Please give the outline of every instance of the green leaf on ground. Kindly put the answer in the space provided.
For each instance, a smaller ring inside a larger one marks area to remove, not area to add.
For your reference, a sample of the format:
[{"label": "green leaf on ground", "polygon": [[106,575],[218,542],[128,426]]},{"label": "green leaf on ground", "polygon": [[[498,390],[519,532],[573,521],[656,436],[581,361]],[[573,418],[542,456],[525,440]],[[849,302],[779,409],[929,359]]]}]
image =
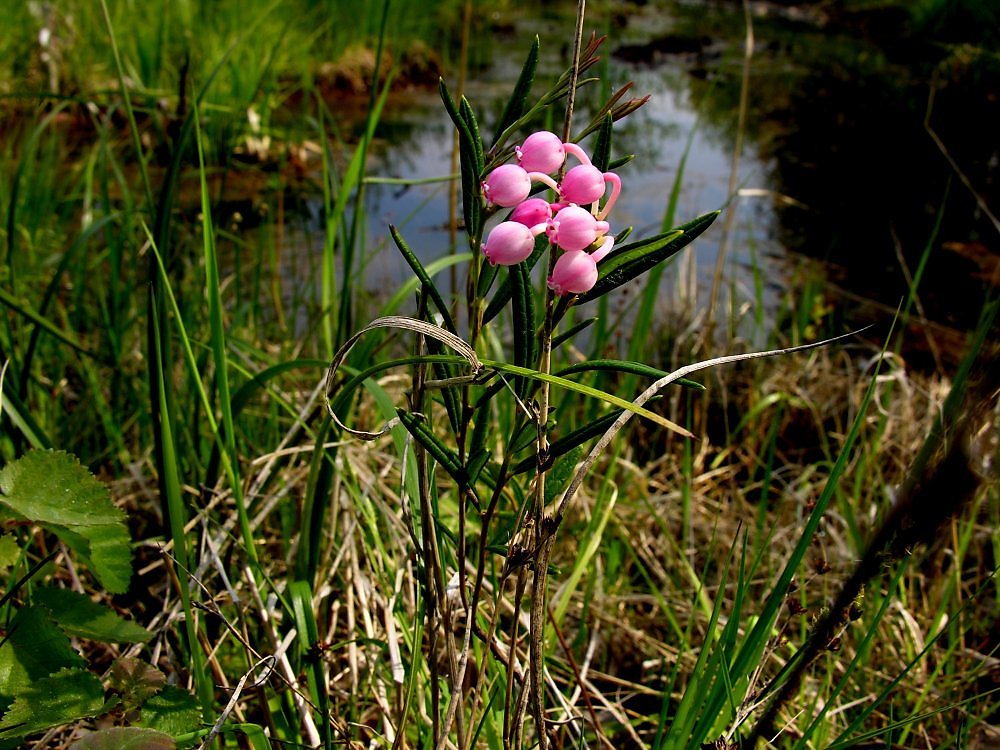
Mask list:
[{"label": "green leaf on ground", "polygon": [[34,522],[68,526],[88,526],[123,523],[125,514],[112,503],[108,489],[93,476],[76,458],[65,452],[36,450],[5,466],[0,472],[0,501],[25,518]]},{"label": "green leaf on ground", "polygon": [[69,750],[173,750],[176,744],[171,736],[153,729],[134,727],[114,727],[90,733],[85,735],[70,746]]},{"label": "green leaf on ground", "polygon": [[96,676],[80,669],[67,668],[49,676],[34,680],[22,688],[0,722],[0,739],[21,737],[102,713],[105,707],[103,686]]},{"label": "green leaf on ground", "polygon": [[0,712],[4,711],[15,699],[29,689],[33,683],[63,669],[80,669],[86,665],[85,660],[73,649],[67,636],[51,620],[46,610],[40,607],[26,606],[19,610],[8,627],[6,640],[0,646]]},{"label": "green leaf on ground", "polygon": [[42,587],[35,590],[33,602],[49,608],[53,618],[64,631],[71,635],[107,643],[143,643],[149,640],[154,634],[135,623],[122,618],[112,610],[91,600],[85,595],[66,589]]},{"label": "green leaf on ground", "polygon": [[175,737],[199,729],[202,722],[202,711],[196,697],[187,691],[168,685],[163,688],[160,693],[148,699],[143,705],[141,711],[141,719],[137,724],[144,727],[160,730]]},{"label": "green leaf on ground", "polygon": [[34,450],[0,470],[0,504],[24,519],[40,525],[58,536],[83,559],[105,589],[111,593],[121,593],[127,589],[131,573],[130,541],[123,511],[115,506],[106,487],[72,456],[66,452]]},{"label": "green leaf on ground", "polygon": [[0,536],[0,569],[7,568],[15,563],[20,553],[20,548],[15,538],[9,534]]},{"label": "green leaf on ground", "polygon": [[112,664],[109,677],[111,686],[121,697],[123,702],[128,709],[137,708],[152,696],[161,690],[165,684],[165,675],[149,663],[130,657],[120,657]]}]

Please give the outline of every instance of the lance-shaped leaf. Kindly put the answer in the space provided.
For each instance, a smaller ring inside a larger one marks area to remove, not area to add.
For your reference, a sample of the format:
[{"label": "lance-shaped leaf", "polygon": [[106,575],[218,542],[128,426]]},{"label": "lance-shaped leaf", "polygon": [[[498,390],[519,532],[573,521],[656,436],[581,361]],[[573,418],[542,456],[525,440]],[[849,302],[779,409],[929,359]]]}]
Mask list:
[{"label": "lance-shaped leaf", "polygon": [[459,460],[457,454],[441,442],[428,427],[424,419],[401,408],[397,408],[397,414],[401,422],[413,437],[457,483],[464,486],[468,484],[468,476],[465,468]]},{"label": "lance-shaped leaf", "polygon": [[459,105],[459,112],[468,127],[471,136],[473,149],[474,161],[477,171],[481,174],[485,165],[482,142],[477,119],[471,105],[465,96],[462,96]]},{"label": "lance-shaped leaf", "polygon": [[471,237],[476,236],[475,229],[480,218],[478,181],[480,177],[480,170],[476,159],[477,147],[468,124],[460,113],[443,79],[439,79],[439,92],[447,112],[458,130],[463,203],[463,213],[467,234]]},{"label": "lance-shaped leaf", "polygon": [[395,226],[390,223],[389,228],[390,234],[401,255],[417,277],[441,316],[445,326],[452,333],[456,333],[456,328],[448,308],[439,291],[424,267]]},{"label": "lance-shaped leaf", "polygon": [[533,82],[539,59],[539,38],[536,34],[510,98],[507,102],[500,118],[494,135],[492,148],[497,148],[499,139],[506,129],[517,120],[525,110],[526,101]]},{"label": "lance-shaped leaf", "polygon": [[668,429],[690,438],[695,437],[691,432],[660,415],[646,409],[616,395],[557,376],[504,363],[483,359],[482,364],[487,367],[513,375],[519,375],[546,382],[559,387],[601,400],[637,415],[642,416]]},{"label": "lance-shaped leaf", "polygon": [[[499,314],[510,300],[513,293],[513,288],[510,278],[506,277],[501,283],[486,309],[483,316],[483,324],[487,323]],[[530,256],[522,262],[527,273],[535,266],[549,245],[548,239],[543,232],[535,238],[534,248]],[[488,289],[483,290],[481,282],[480,289],[482,297]]]},{"label": "lance-shaped leaf", "polygon": [[[574,373],[590,371],[613,371],[657,379],[667,376],[667,372],[642,363],[631,361],[608,359],[595,359],[577,363],[562,369],[555,374],[562,377]],[[706,390],[704,385],[695,381],[680,377],[675,383],[700,390]]]},{"label": "lance-shaped leaf", "polygon": [[[513,292],[512,297],[514,364],[524,367],[529,367],[533,365],[535,321],[533,294],[530,277],[523,262],[509,267],[509,275]],[[529,381],[519,377],[515,382],[515,390],[523,399],[529,386]]]},{"label": "lance-shaped leaf", "polygon": [[456,483],[463,490],[470,490],[474,499],[478,503],[475,493],[471,486],[468,471],[461,463],[456,453],[442,443],[428,427],[424,419],[401,408],[397,408],[397,414],[400,421],[417,442],[424,448]]},{"label": "lance-shaped leaf", "polygon": [[[554,440],[549,446],[547,455],[548,461],[543,469],[554,464],[556,459],[569,453],[586,442],[601,435],[621,414],[621,410],[616,410],[565,435]],[[536,467],[537,459],[534,455],[519,462],[510,473],[515,474],[523,473]],[[563,485],[567,484],[578,460],[561,462],[570,464],[570,471]]]},{"label": "lance-shaped leaf", "polygon": [[592,156],[592,164],[603,172],[608,171],[610,163],[613,121],[610,113],[608,113],[601,122],[597,139]]},{"label": "lance-shaped leaf", "polygon": [[593,289],[579,297],[578,302],[583,303],[600,297],[616,288],[629,282],[675,254],[688,245],[711,225],[719,215],[721,211],[715,211],[704,215],[671,231],[629,244],[621,248],[599,265],[599,277]]}]

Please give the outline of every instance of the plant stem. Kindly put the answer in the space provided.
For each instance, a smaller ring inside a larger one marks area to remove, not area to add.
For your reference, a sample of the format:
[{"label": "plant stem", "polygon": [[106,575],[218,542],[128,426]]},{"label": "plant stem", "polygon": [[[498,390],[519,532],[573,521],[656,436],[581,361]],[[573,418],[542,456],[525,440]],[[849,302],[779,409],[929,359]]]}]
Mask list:
[{"label": "plant stem", "polygon": [[[548,532],[549,520],[545,515],[545,469],[548,451],[547,429],[550,389],[548,382],[542,381],[538,390],[537,433],[536,453],[538,468],[535,485],[533,512],[533,528],[536,553],[532,586],[532,598],[529,625],[529,670],[525,688],[531,691],[532,710],[536,725],[539,750],[548,750],[544,705],[544,639],[547,609],[547,571],[554,535]],[[564,142],[570,139],[585,14],[586,0],[579,0],[578,4],[573,54],[563,132]],[[545,284],[545,315],[540,344],[539,371],[548,375],[551,370],[551,355],[555,300],[552,290]],[[547,277],[551,276],[555,262],[555,254],[550,251]]]}]

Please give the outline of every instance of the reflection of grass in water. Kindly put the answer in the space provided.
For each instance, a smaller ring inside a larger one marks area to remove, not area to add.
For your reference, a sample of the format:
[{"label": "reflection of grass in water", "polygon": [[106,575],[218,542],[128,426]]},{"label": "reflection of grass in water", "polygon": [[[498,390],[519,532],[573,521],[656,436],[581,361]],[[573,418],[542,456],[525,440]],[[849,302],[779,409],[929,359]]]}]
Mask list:
[{"label": "reflection of grass in water", "polygon": [[[567,521],[554,565],[582,574],[575,590],[560,593],[558,627],[572,656],[554,649],[548,664],[555,685],[567,695],[579,684],[572,665],[587,667],[583,688],[616,742],[654,741],[661,717],[665,736],[677,719],[684,690],[706,674],[694,665],[723,666],[734,656],[733,644],[752,630],[764,599],[800,538],[807,510],[821,494],[856,415],[861,427],[816,541],[805,550],[796,588],[765,637],[760,675],[736,675],[735,688],[760,687],[788,659],[849,569],[937,414],[949,385],[945,374],[919,375],[892,362],[876,385],[873,409],[863,412],[855,348],[734,367],[707,394],[671,393],[658,406],[670,419],[694,428],[697,399],[707,399],[703,442],[683,443],[644,424],[618,446]],[[417,645],[422,621],[409,539],[400,521],[403,460],[411,460],[402,445],[341,443],[319,416],[314,393],[327,352],[324,322],[341,298],[335,287],[327,300],[274,296],[269,289],[286,283],[279,273],[287,176],[275,171],[257,243],[218,234],[216,241],[240,262],[208,288],[210,211],[171,211],[169,283],[179,305],[159,334],[182,350],[181,331],[191,340],[191,354],[163,364],[162,374],[174,384],[178,503],[207,522],[190,539],[214,538],[222,569],[238,570],[253,544],[276,587],[235,574],[230,581],[241,602],[228,602],[221,574],[211,566],[198,575],[252,650],[269,654],[295,623],[287,678],[319,674],[330,681],[301,689],[319,706],[327,699],[339,733],[366,741],[387,715],[417,745],[432,692],[424,677],[430,655]],[[0,204],[4,206],[5,286],[20,307],[4,307],[0,349],[13,362],[3,385],[7,419],[11,397],[54,445],[73,450],[116,482],[116,496],[130,505],[137,539],[162,536],[151,459],[145,344],[147,239],[141,224],[150,214],[116,123],[95,117],[95,140],[82,146],[68,169],[66,137],[56,117],[39,128],[33,146],[0,149]],[[865,710],[852,701],[880,691],[931,635],[942,631],[940,645],[864,724],[874,728],[931,705],[942,706],[976,693],[969,680],[987,677],[979,652],[991,622],[987,603],[960,610],[991,572],[991,530],[999,523],[995,484],[977,500],[928,557],[895,566],[866,590],[864,612],[813,670],[789,708],[807,708],[792,726],[802,731],[857,655],[848,686],[815,730],[814,743],[822,747]],[[678,328],[656,321],[653,291],[645,292],[642,322],[628,341],[635,354],[666,368],[685,363],[697,338],[697,310]],[[239,701],[247,721],[269,723],[274,740],[300,741],[303,713],[321,725],[324,719],[277,680]],[[793,288],[770,338],[797,342],[823,323],[815,286]],[[205,658],[233,683],[244,673],[248,651],[211,616],[198,619],[199,631],[215,650]],[[155,613],[170,592],[156,548],[145,543],[137,551],[149,593],[135,592],[137,617]],[[343,171],[327,161],[327,220],[313,250],[328,264],[341,262],[342,225],[332,222]],[[223,525],[236,514],[218,443],[236,464],[246,495],[254,542],[237,541]],[[390,394],[402,400],[400,381],[387,376],[356,398],[357,422],[379,424]],[[219,366],[229,366],[234,426],[221,442],[206,412],[219,408],[212,382]],[[595,417],[593,406],[566,402],[561,407],[555,434],[566,433]],[[31,431],[7,425],[0,432],[0,455],[7,461],[33,440]],[[943,747],[964,730],[946,716],[925,718],[920,727]],[[501,440],[517,420],[514,404],[500,401],[490,420],[491,435]],[[633,378],[592,372],[583,382],[627,397]],[[441,526],[453,534],[456,498],[443,481],[437,495]],[[30,309],[87,351],[81,354],[28,317]],[[407,683],[394,683],[388,642],[401,650]],[[304,605],[302,611],[256,601],[272,591]],[[595,353],[615,346],[619,332],[609,327],[592,342]],[[685,713],[692,721],[717,723],[689,698]],[[498,735],[500,718],[486,710],[482,736]],[[512,528],[518,498],[510,497],[499,512]],[[985,699],[966,708],[974,718],[996,708]],[[305,336],[292,337],[288,320],[307,320]],[[319,141],[324,125],[305,122],[301,131]],[[207,172],[225,171],[220,147]],[[280,585],[292,572],[301,583],[288,593]],[[745,528],[747,550],[728,548]],[[486,699],[497,685],[478,685]],[[218,294],[222,309],[205,305]]]}]

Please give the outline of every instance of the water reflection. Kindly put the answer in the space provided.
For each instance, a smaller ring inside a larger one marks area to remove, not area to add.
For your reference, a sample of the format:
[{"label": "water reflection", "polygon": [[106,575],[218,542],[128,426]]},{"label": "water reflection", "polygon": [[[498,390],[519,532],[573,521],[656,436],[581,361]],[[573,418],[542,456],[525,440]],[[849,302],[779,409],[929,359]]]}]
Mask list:
[{"label": "water reflection", "polygon": [[[986,214],[923,126],[931,86],[938,90],[930,122],[986,205],[995,205],[1000,104],[977,53],[892,35],[901,21],[890,15],[832,17],[806,4],[797,5],[753,4],[755,45],[750,82],[750,104],[738,177],[744,196],[734,203],[727,287],[743,302],[765,306],[773,316],[790,284],[800,283],[799,255],[822,260],[828,294],[845,302],[829,322],[831,329],[888,316],[905,294],[925,247],[931,248],[920,290],[925,314],[934,322],[963,329],[973,325],[985,294],[982,276],[996,265],[996,233]],[[691,139],[676,217],[678,223],[726,204],[737,118],[745,26],[739,4],[669,3],[651,3],[617,18],[599,73],[611,89],[634,79],[636,95],[653,94],[649,105],[616,126],[616,156],[631,151],[637,159],[622,170],[624,190],[614,214],[614,229],[634,224],[637,238],[660,230],[675,174]],[[450,252],[446,186],[442,183],[408,187],[370,185],[366,197],[370,251],[366,257],[365,285],[376,295],[395,288],[409,275],[385,240],[385,224],[398,224],[420,258],[427,262]],[[410,94],[403,105],[389,108],[368,172],[377,176],[418,178],[449,173],[452,129],[434,92]],[[567,16],[513,18],[502,37],[484,41],[467,94],[480,116],[483,133],[490,132],[533,33],[542,34],[542,77],[554,77],[565,65]],[[715,227],[682,256],[686,268],[665,278],[664,310],[704,306],[722,229]],[[585,90],[581,103],[581,122],[598,97]],[[599,10],[591,22],[607,25]]]}]

